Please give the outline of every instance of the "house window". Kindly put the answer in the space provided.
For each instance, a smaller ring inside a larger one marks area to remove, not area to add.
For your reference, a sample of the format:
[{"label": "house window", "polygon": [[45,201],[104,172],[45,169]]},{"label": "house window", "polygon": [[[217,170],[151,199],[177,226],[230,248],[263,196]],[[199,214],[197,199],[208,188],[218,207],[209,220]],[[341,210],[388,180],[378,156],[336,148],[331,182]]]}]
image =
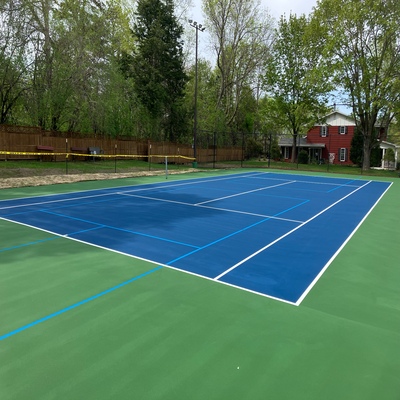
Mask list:
[{"label": "house window", "polygon": [[339,151],[339,158],[340,162],[345,162],[347,159],[347,149],[345,148],[340,148]]},{"label": "house window", "polygon": [[347,126],[339,126],[339,134],[347,134]]},{"label": "house window", "polygon": [[327,137],[328,135],[328,127],[326,126],[320,126],[320,136],[323,137]]},{"label": "house window", "polygon": [[290,148],[288,147],[284,147],[284,157],[285,159],[289,159],[290,157]]}]

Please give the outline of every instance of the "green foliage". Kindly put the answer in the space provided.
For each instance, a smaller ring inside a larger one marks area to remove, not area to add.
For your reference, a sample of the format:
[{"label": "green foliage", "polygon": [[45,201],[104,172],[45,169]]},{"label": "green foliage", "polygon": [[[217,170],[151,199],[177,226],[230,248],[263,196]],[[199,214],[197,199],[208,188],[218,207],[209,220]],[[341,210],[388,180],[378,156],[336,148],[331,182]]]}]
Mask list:
[{"label": "green foliage", "polygon": [[332,75],[338,87],[343,91],[342,102],[349,104],[352,108],[356,118],[357,125],[363,136],[363,170],[368,169],[371,163],[370,156],[375,144],[375,124],[379,119],[385,128],[398,108],[400,79],[399,73],[400,67],[400,49],[398,41],[399,36],[400,2],[392,0],[388,1],[374,0],[361,1],[355,0],[320,0],[313,15],[313,25],[318,28],[320,39],[325,43],[323,53],[331,67]]},{"label": "green foliage", "polygon": [[217,97],[217,108],[223,112],[226,127],[232,131],[240,131],[249,121],[249,113],[247,109],[248,89],[259,86],[258,81],[261,69],[265,61],[270,55],[270,44],[272,40],[272,21],[268,14],[262,10],[260,2],[253,0],[204,0],[203,9],[207,18],[206,24],[211,40],[212,47],[215,51],[216,58],[215,62],[219,77]]},{"label": "green foliage", "polygon": [[278,144],[278,139],[275,135],[275,137],[272,137],[271,150],[270,158],[274,160],[280,160],[281,156],[281,150]]},{"label": "green foliage", "polygon": [[184,90],[187,78],[183,65],[183,45],[181,39],[183,28],[179,25],[175,16],[173,2],[169,0],[163,2],[159,0],[139,0],[136,15],[137,19],[133,30],[137,44],[132,66],[136,93],[142,105],[147,109],[154,121],[164,133],[164,138],[173,141],[177,140],[187,132],[187,115],[183,107]]},{"label": "green foliage", "polygon": [[382,161],[382,150],[377,146],[372,149],[370,155],[370,166],[373,167],[381,167]]},{"label": "green foliage", "polygon": [[352,163],[360,167],[362,166],[363,150],[363,136],[360,130],[356,129],[353,136],[351,143],[350,154],[350,159]]},{"label": "green foliage", "polygon": [[301,164],[308,164],[308,155],[307,151],[303,150],[301,150],[298,155],[298,163]]},{"label": "green foliage", "polygon": [[255,158],[259,157],[262,153],[263,152],[263,148],[262,144],[252,137],[247,137],[245,143],[245,158],[248,159]]},{"label": "green foliage", "polygon": [[[331,88],[330,81],[327,76],[324,61],[321,55],[321,45],[310,32],[312,26],[304,15],[298,17],[291,14],[288,19],[282,16],[277,30],[271,58],[267,64],[264,80],[264,87],[271,99],[265,106],[267,107],[266,114],[273,115],[281,129],[292,134],[295,139],[299,134],[304,133],[317,121],[320,116],[326,114],[326,96]],[[293,151],[293,161],[296,152]]]},{"label": "green foliage", "polygon": [[385,153],[384,160],[390,162],[394,162],[395,160],[395,153],[393,149],[392,148],[388,148]]},{"label": "green foliage", "polygon": [[[3,2],[0,11],[0,47],[4,53],[0,55],[0,93],[8,115],[3,114],[2,122],[36,125],[46,129],[106,135],[124,135],[133,132],[133,109],[132,104],[135,100],[122,84],[123,78],[118,61],[122,51],[132,47],[132,40],[129,31],[128,17],[119,0],[104,3],[69,0],[54,2],[47,0],[36,2],[29,0],[18,1],[18,8],[12,0]],[[7,90],[7,96],[4,96],[3,88]]]}]

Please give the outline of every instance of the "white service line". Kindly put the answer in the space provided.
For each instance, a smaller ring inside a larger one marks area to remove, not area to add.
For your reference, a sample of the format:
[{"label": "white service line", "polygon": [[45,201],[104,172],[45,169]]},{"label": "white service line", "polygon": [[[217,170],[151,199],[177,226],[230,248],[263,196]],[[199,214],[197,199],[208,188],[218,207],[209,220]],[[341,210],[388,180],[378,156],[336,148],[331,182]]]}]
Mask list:
[{"label": "white service line", "polygon": [[272,186],[268,186],[256,189],[238,193],[231,195],[218,198],[198,203],[194,204],[197,205],[203,205],[208,203],[226,199],[243,195],[260,191],[265,190],[272,188],[290,184],[297,182],[295,181],[289,181],[283,183],[274,185]]},{"label": "white service line", "polygon": [[305,222],[302,221],[285,218],[249,212],[224,208],[202,205],[202,203],[195,204],[191,203],[182,202],[174,200],[163,199],[135,194],[131,194],[123,192],[119,193],[119,195],[150,200],[175,204],[181,205],[185,205],[191,207],[203,208],[213,210],[246,215],[258,217],[284,221],[291,222],[299,224]]},{"label": "white service line", "polygon": [[[299,180],[295,180],[296,183],[305,183],[313,185],[319,185],[336,186],[357,187],[359,187],[357,185],[353,185],[345,183],[341,184],[337,182],[326,182]],[[267,177],[265,178],[257,177],[257,179],[262,179],[275,180],[282,181],[283,179]],[[365,182],[365,180],[359,180],[361,179],[354,180],[354,179],[350,181],[345,181],[348,182]],[[323,178],[330,179],[336,179],[333,177],[325,177]],[[254,177],[249,175],[248,179],[254,179]],[[301,176],[305,176],[303,175],[298,175]]]},{"label": "white service line", "polygon": [[83,196],[81,197],[67,198],[55,200],[44,201],[33,203],[22,204],[3,207],[0,207],[0,210],[4,210],[16,208],[20,208],[34,206],[50,204],[66,202],[77,200],[91,199],[97,197],[102,197],[114,195],[117,194],[114,192],[112,193],[106,193],[95,195]]},{"label": "white service line", "polygon": [[93,189],[85,191],[81,191],[40,195],[24,198],[6,199],[1,199],[0,203],[5,202],[30,199],[45,198],[49,198],[57,196],[67,196],[73,194],[101,191],[108,190],[104,193],[86,195],[79,197],[63,198],[61,199],[40,201],[36,202],[2,207],[0,205],[0,210],[33,206],[45,204],[49,204],[63,202],[107,196],[111,196],[116,194],[137,192],[144,191],[149,191],[151,190],[199,184],[206,182],[220,181],[241,178],[245,178],[252,177],[258,174],[265,174],[263,173],[256,173],[249,175],[245,175],[241,174],[236,174],[220,177],[197,178],[199,179],[193,183],[193,178],[188,179],[190,182],[183,181],[174,184],[168,183],[164,183],[157,186],[143,187],[146,186],[153,185],[152,183],[139,185],[139,187],[132,189],[121,191],[122,188],[127,188],[127,186],[121,186],[113,188]]},{"label": "white service line", "polygon": [[238,267],[265,250],[283,239],[304,226],[327,211],[331,208],[367,185],[372,182],[368,180],[368,182],[361,186],[335,202],[309,219],[275,240],[234,265],[213,279],[218,281],[222,277]]}]

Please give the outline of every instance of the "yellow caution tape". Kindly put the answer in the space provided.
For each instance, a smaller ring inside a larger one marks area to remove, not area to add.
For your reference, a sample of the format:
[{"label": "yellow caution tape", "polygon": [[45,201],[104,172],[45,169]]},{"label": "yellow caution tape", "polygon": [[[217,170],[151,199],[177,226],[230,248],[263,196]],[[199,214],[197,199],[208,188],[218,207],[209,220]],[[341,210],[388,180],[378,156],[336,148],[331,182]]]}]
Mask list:
[{"label": "yellow caution tape", "polygon": [[154,154],[148,155],[135,155],[119,154],[111,155],[99,154],[77,153],[70,153],[62,152],[64,153],[46,152],[28,152],[6,151],[0,151],[0,154],[7,155],[17,155],[40,156],[64,156],[67,158],[70,156],[96,157],[107,158],[153,158],[151,157],[158,158],[177,158],[189,160],[194,160],[196,158],[179,155],[158,155]]}]

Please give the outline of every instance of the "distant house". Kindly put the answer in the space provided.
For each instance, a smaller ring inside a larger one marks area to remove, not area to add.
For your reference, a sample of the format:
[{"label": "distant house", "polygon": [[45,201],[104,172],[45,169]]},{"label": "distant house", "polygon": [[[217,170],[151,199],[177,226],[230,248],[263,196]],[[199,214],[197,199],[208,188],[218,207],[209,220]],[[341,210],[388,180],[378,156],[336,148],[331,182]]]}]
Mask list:
[{"label": "distant house", "polygon": [[[322,154],[324,154],[324,150],[326,150],[324,143],[312,143],[308,141],[308,137],[303,137],[299,136],[296,143],[296,147],[300,148],[300,151],[303,150],[307,151],[309,156],[309,160],[319,161],[323,160]],[[280,138],[278,143],[281,150],[281,154],[283,159],[287,161],[290,161],[292,157],[292,148],[293,140],[291,136],[284,136]]]},{"label": "distant house", "polygon": [[[332,164],[352,165],[350,158],[351,143],[356,129],[356,124],[353,118],[338,111],[334,111],[327,115],[323,124],[318,124],[309,130],[306,136],[298,138],[297,147],[308,152],[310,162],[314,162],[323,163],[328,162]],[[381,168],[387,168],[394,169],[397,164],[397,158],[399,146],[386,142],[385,131],[381,129],[377,138],[381,140],[380,147],[382,150],[382,163]],[[285,136],[278,141],[283,159],[290,161],[292,153],[292,137]],[[389,163],[384,161],[385,152],[391,147],[395,153],[395,163]]]},{"label": "distant house", "polygon": [[353,164],[350,159],[350,151],[352,138],[353,138],[356,126],[354,119],[337,111],[334,111],[326,116],[324,124],[317,125],[310,129],[307,134],[307,142],[312,144],[319,143],[325,144],[324,152],[322,150],[320,157],[326,161],[328,161],[332,164],[340,164],[349,165]]}]

